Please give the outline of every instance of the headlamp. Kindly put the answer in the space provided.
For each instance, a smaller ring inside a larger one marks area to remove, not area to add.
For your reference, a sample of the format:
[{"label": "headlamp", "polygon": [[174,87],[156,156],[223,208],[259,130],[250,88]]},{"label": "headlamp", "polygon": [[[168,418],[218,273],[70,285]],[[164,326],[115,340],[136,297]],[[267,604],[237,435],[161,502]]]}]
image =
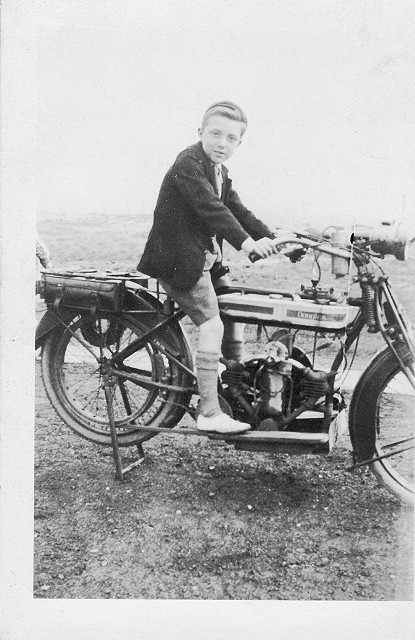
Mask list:
[{"label": "headlamp", "polygon": [[383,255],[394,255],[396,259],[403,261],[407,259],[411,242],[415,239],[415,234],[413,229],[411,230],[401,223],[398,224],[385,222],[378,226],[372,227],[357,225],[353,230],[351,242],[362,240],[367,242],[373,252]]}]

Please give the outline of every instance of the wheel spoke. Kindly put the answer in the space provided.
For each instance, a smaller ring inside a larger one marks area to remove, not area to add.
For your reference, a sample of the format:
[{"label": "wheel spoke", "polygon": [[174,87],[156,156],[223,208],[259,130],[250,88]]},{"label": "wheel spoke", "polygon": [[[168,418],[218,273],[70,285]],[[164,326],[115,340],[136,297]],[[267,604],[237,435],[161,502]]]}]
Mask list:
[{"label": "wheel spoke", "polygon": [[[69,394],[74,394],[81,391],[82,387],[85,387],[88,383],[97,386],[95,381],[97,376],[101,377],[99,373],[99,367],[92,372],[88,376],[88,378],[80,378],[76,379],[71,385],[65,384],[66,390]],[[72,379],[74,377],[65,374],[65,380],[68,378]]]},{"label": "wheel spoke", "polygon": [[407,442],[414,441],[414,436],[412,436],[399,441],[388,444],[382,446],[382,449],[385,449],[394,447]]},{"label": "wheel spoke", "polygon": [[125,385],[124,381],[119,378],[118,379],[118,384],[124,404],[126,410],[128,415],[131,415],[132,413],[130,402],[128,395],[128,392]]},{"label": "wheel spoke", "polygon": [[377,421],[377,444],[373,468],[375,472],[383,482],[395,483],[413,494],[414,488],[414,427],[415,414],[414,410],[415,400],[414,390],[405,373],[397,368],[394,372],[390,373],[378,400]]},{"label": "wheel spoke", "polygon": [[[161,424],[175,424],[184,412],[182,408],[186,401],[181,388],[184,373],[176,363],[171,361],[148,339],[142,340],[142,335],[148,331],[126,317],[101,314],[98,318],[79,315],[70,320],[70,331],[61,325],[50,334],[43,350],[42,367],[44,382],[53,405],[64,421],[80,434],[98,443],[111,444],[107,407],[103,384],[103,366],[111,366],[111,359],[117,358],[114,373],[116,378],[111,390],[113,409],[116,429],[126,444],[141,441],[143,434],[139,427]],[[132,372],[145,380],[167,379],[178,388],[167,389],[165,394],[160,394],[158,389],[117,376],[117,368],[120,372]],[[185,364],[191,361],[190,356],[185,349]],[[123,360],[116,357],[121,351],[125,356]]]}]

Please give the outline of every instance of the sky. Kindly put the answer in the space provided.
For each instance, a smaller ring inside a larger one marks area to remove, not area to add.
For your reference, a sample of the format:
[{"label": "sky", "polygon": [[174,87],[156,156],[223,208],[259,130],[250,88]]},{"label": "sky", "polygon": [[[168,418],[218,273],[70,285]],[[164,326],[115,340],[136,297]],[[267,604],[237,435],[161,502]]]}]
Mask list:
[{"label": "sky", "polygon": [[76,216],[102,213],[152,215],[162,177],[182,149],[195,142],[203,111],[214,101],[228,99],[239,103],[247,114],[249,125],[242,145],[227,163],[235,187],[245,204],[265,220],[284,227],[303,222],[409,220],[415,211],[414,162],[414,45],[411,22],[413,11],[408,1],[259,0],[155,0],[151,2],[110,0],[46,1],[37,5],[36,24],[38,39],[36,115],[38,215],[45,216]]}]

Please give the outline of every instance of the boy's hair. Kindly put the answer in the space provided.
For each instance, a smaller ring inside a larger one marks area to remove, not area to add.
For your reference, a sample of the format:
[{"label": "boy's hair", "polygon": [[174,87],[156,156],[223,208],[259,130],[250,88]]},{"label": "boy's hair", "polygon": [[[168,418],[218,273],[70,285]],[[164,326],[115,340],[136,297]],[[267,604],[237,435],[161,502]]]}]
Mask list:
[{"label": "boy's hair", "polygon": [[206,125],[208,120],[211,116],[218,115],[225,117],[243,124],[242,130],[242,134],[246,131],[247,125],[247,120],[246,116],[240,107],[234,103],[229,101],[221,101],[213,104],[207,109],[203,117],[201,126],[202,131]]}]

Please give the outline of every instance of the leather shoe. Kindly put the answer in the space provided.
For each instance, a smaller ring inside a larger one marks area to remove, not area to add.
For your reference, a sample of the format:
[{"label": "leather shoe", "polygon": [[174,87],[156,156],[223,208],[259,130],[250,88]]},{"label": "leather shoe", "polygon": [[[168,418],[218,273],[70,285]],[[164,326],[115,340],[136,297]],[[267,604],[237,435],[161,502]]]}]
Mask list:
[{"label": "leather shoe", "polygon": [[249,424],[236,421],[226,414],[222,413],[216,416],[210,418],[200,415],[198,416],[196,426],[199,431],[208,432],[213,432],[221,434],[234,434],[232,435],[243,433],[251,429]]}]

